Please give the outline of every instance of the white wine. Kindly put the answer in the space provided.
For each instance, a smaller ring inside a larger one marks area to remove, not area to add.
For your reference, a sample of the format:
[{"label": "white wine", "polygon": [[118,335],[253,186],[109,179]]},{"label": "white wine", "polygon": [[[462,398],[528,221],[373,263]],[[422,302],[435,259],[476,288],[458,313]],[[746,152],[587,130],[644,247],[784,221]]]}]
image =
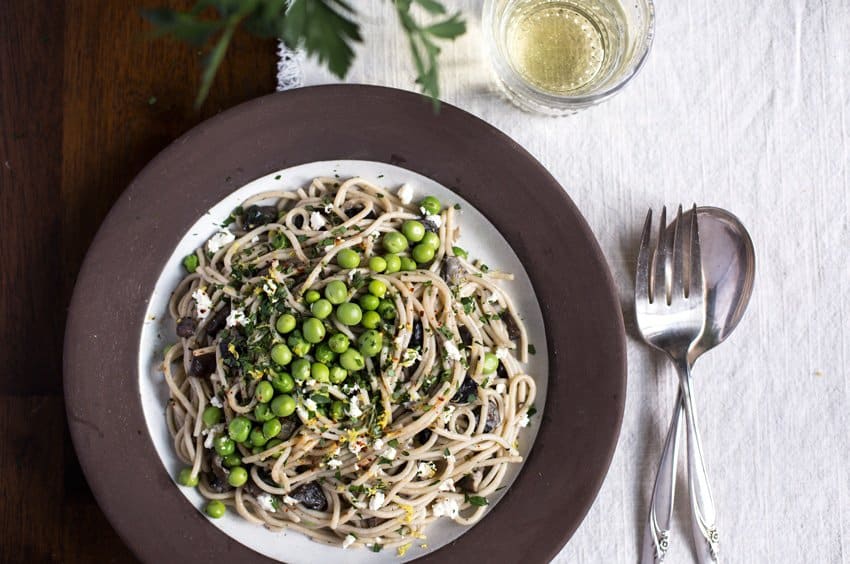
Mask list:
[{"label": "white wine", "polygon": [[607,79],[623,57],[624,46],[627,42],[625,18],[618,1],[612,0],[523,0],[514,2],[506,9],[504,47],[510,64],[521,77],[536,88],[555,95],[576,94],[591,90],[595,85]]}]

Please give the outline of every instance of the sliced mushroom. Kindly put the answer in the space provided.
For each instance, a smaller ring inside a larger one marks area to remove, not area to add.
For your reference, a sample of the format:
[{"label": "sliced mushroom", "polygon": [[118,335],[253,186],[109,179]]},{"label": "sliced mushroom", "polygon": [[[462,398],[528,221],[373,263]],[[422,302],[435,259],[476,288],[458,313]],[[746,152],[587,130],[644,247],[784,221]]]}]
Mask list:
[{"label": "sliced mushroom", "polygon": [[457,403],[470,403],[470,396],[477,396],[478,388],[477,382],[467,375],[464,379],[456,394],[452,397],[451,401]]},{"label": "sliced mushroom", "polygon": [[225,327],[227,319],[231,312],[231,306],[226,303],[223,307],[216,311],[216,312],[207,324],[205,329],[208,335],[215,337],[219,331]]},{"label": "sliced mushroom", "polygon": [[281,424],[281,431],[276,437],[282,440],[288,440],[300,426],[300,421],[297,416],[293,415],[288,417],[287,417],[280,420]]},{"label": "sliced mushroom", "polygon": [[422,347],[423,343],[423,326],[421,320],[417,318],[413,320],[411,337],[409,341],[408,347],[414,349],[418,349]]},{"label": "sliced mushroom", "polygon": [[211,458],[211,469],[214,475],[222,482],[226,482],[231,471],[223,466],[223,459],[220,455],[216,454]]},{"label": "sliced mushroom", "polygon": [[521,334],[520,329],[513,315],[506,311],[501,316],[502,321],[505,323],[508,335],[511,340],[516,340],[520,338]]},{"label": "sliced mushroom", "polygon": [[254,497],[256,497],[265,493],[256,483],[252,476],[246,483],[243,487],[245,492]]},{"label": "sliced mushroom", "polygon": [[429,216],[423,216],[421,220],[420,220],[426,230],[431,232],[438,233],[440,228],[440,225],[433,221],[427,218]]},{"label": "sliced mushroom", "polygon": [[[344,209],[347,216],[350,218],[355,216],[364,210],[366,208],[361,204],[354,204]],[[365,219],[377,219],[374,209],[365,216]]]},{"label": "sliced mushroom", "polygon": [[455,482],[455,486],[458,491],[469,493],[473,493],[477,491],[475,487],[474,479],[471,474],[467,474],[462,478]]},{"label": "sliced mushroom", "polygon": [[487,414],[485,424],[483,431],[485,433],[489,433],[501,423],[501,417],[499,412],[497,403],[491,399],[488,403]]},{"label": "sliced mushroom", "polygon": [[420,446],[425,444],[430,438],[433,432],[427,428],[422,430],[415,435],[415,439]]},{"label": "sliced mushroom", "polygon": [[310,482],[299,487],[290,494],[291,497],[309,509],[320,511],[325,511],[328,507],[328,502],[322,489],[316,482]]},{"label": "sliced mushroom", "polygon": [[458,329],[459,329],[459,333],[463,344],[468,347],[472,345],[473,339],[472,335],[468,328],[464,325],[460,325]]},{"label": "sliced mushroom", "polygon": [[257,227],[271,223],[276,221],[278,217],[278,209],[274,206],[265,206],[253,205],[246,209],[243,216],[243,223],[247,229],[253,229]]},{"label": "sliced mushroom", "polygon": [[193,357],[190,363],[189,370],[189,375],[197,377],[207,377],[214,373],[216,369],[216,356],[214,352]]},{"label": "sliced mushroom", "polygon": [[211,473],[206,473],[206,479],[209,489],[217,493],[224,493],[232,490],[233,488],[227,483],[226,479],[224,480],[219,479],[214,473],[210,472]]},{"label": "sliced mushroom", "polygon": [[449,284],[453,286],[460,284],[465,276],[465,270],[460,260],[455,257],[446,257],[441,270],[441,277]]},{"label": "sliced mushroom", "polygon": [[177,320],[176,332],[177,336],[184,338],[188,338],[193,336],[197,327],[197,323],[193,318],[189,317],[184,317]]}]

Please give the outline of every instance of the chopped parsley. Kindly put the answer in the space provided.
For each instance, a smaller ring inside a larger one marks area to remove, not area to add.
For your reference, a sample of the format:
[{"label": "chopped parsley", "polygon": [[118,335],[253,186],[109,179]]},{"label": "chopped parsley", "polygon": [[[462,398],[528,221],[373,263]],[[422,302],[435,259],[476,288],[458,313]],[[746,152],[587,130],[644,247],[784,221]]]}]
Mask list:
[{"label": "chopped parsley", "polygon": [[474,298],[470,297],[461,298],[461,302],[463,309],[466,314],[470,314],[474,311],[475,305]]}]

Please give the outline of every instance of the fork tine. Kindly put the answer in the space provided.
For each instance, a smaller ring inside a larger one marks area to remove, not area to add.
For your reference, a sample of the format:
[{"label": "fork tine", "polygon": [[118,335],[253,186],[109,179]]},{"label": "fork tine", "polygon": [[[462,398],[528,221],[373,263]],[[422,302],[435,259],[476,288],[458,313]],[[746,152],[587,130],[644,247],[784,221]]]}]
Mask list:
[{"label": "fork tine", "polygon": [[691,262],[690,283],[690,289],[689,296],[702,296],[703,292],[703,277],[698,222],[697,206],[694,204],[692,209],[691,228],[691,247],[690,258]]},{"label": "fork tine", "polygon": [[652,209],[650,208],[647,214],[641,240],[637,262],[636,276],[635,281],[635,294],[636,302],[638,299],[647,300],[650,298],[650,266],[651,252],[650,245],[652,218]]},{"label": "fork tine", "polygon": [[687,231],[682,224],[682,205],[679,204],[674,226],[673,239],[671,289],[671,299],[684,296],[685,292],[684,241]]},{"label": "fork tine", "polygon": [[663,206],[660,219],[659,235],[654,256],[654,273],[652,283],[654,295],[651,303],[667,303],[667,279],[666,275],[668,259],[668,246],[666,243],[666,206]]}]

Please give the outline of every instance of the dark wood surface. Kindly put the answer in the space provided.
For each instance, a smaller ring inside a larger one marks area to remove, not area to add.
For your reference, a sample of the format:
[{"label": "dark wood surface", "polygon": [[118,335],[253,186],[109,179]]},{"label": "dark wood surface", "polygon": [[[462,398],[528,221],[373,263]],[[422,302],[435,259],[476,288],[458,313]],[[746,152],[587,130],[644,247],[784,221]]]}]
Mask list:
[{"label": "dark wood surface", "polygon": [[[115,199],[147,162],[175,138],[209,116],[274,89],[275,44],[237,35],[206,104],[198,113],[192,108],[200,70],[198,51],[169,40],[148,40],[149,29],[137,9],[157,2],[117,0],[0,0],[0,273],[0,483],[0,562],[131,562],[135,560],[96,505],[77,462],[65,423],[61,366],[65,314],[79,266],[96,231]],[[162,0],[160,4],[187,6],[188,1]]]}]

